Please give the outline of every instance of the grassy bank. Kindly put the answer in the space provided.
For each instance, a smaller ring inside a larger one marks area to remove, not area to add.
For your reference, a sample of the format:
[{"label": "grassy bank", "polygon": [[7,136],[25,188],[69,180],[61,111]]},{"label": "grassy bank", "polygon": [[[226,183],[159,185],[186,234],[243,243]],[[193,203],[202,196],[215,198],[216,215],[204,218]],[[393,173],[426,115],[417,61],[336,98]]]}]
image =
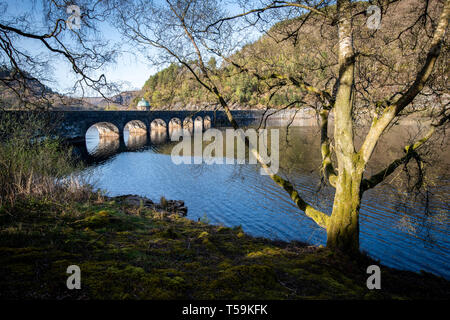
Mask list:
[{"label": "grassy bank", "polygon": [[[117,199],[105,199],[99,197],[76,203],[63,203],[52,200],[20,200],[13,207],[3,206],[0,210],[0,299],[30,298],[59,299],[336,299],[435,298],[448,299],[450,295],[449,281],[427,274],[419,274],[382,267],[382,290],[368,290],[366,286],[366,267],[378,263],[366,257],[351,259],[331,252],[324,248],[318,248],[296,243],[276,242],[248,236],[239,228],[229,228],[197,222],[174,215],[158,213],[149,209],[122,203]],[[81,290],[67,290],[66,285],[67,275],[66,270],[69,265],[78,265],[81,270]]]}]

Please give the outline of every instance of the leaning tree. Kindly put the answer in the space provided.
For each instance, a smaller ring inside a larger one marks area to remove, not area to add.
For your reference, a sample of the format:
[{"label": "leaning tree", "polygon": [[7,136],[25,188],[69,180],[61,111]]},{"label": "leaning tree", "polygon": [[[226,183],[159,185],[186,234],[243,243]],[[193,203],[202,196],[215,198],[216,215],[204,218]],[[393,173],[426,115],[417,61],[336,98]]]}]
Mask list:
[{"label": "leaning tree", "polygon": [[[231,17],[225,17],[209,25],[207,29],[220,29],[223,22],[245,17],[247,25],[262,26],[272,18],[279,19],[281,10],[288,8],[288,16],[297,15],[295,19],[277,25],[266,32],[266,45],[250,48],[233,59],[222,57],[240,70],[252,73],[258,78],[269,82],[270,90],[291,87],[303,92],[301,104],[310,104],[320,116],[322,167],[323,177],[335,190],[331,216],[315,212],[311,217],[327,229],[327,246],[349,252],[357,252],[359,248],[359,211],[363,193],[381,183],[399,167],[413,160],[418,164],[418,175],[422,174],[423,162],[418,152],[439,128],[444,128],[449,119],[448,98],[448,77],[446,32],[450,13],[450,1],[374,1],[368,3],[345,0],[333,1],[303,1],[244,2],[244,13]],[[412,114],[428,122],[428,128],[419,139],[406,146],[402,157],[394,160],[384,169],[368,177],[366,170],[381,136],[400,118]],[[286,189],[297,204],[303,204],[297,193],[275,177],[275,181]],[[283,53],[296,57],[280,57],[270,46],[283,46]],[[333,127],[329,130],[329,116],[332,115]],[[355,135],[362,136],[362,142],[356,143]],[[256,56],[262,63],[252,64]],[[298,14],[297,8],[302,9],[302,14]],[[308,207],[304,212],[308,215]]]},{"label": "leaning tree", "polygon": [[[177,63],[189,72],[207,92],[215,97],[219,106],[224,110],[232,126],[238,128],[232,114],[218,74],[220,68],[211,68],[206,61],[213,57],[222,62],[222,68],[231,66],[238,72],[244,72],[258,79],[270,99],[275,91],[289,88],[297,90],[296,100],[289,104],[289,108],[312,107],[320,115],[322,170],[326,182],[335,189],[332,214],[328,215],[306,202],[287,179],[269,171],[270,177],[287,192],[298,208],[327,231],[327,247],[350,253],[359,252],[359,211],[364,192],[378,185],[398,168],[413,159],[422,166],[418,151],[439,128],[445,127],[449,118],[446,56],[448,51],[446,36],[450,11],[450,0],[434,1],[396,0],[357,2],[349,0],[271,1],[259,0],[241,2],[239,14],[229,14],[220,1],[172,0],[157,2],[122,0],[116,2],[116,16],[124,37],[150,55],[154,48],[160,49],[157,59]],[[386,168],[371,176],[367,176],[366,169],[380,138],[400,117],[417,112],[428,117],[428,130],[418,140],[404,147],[404,156],[391,162]],[[246,36],[255,30],[262,32],[268,44],[260,47],[243,46]],[[355,141],[355,131],[366,136],[357,148]],[[376,4],[377,8],[367,8],[369,4]],[[259,157],[253,146],[249,148]]]}]

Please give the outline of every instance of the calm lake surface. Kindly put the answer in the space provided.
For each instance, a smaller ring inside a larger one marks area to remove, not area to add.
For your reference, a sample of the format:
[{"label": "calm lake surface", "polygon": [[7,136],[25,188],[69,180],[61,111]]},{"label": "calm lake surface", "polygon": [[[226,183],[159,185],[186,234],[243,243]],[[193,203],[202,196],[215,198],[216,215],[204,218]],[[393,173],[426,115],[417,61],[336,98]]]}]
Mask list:
[{"label": "calm lake surface", "polygon": [[[124,142],[114,139],[99,139],[97,130],[89,130],[86,136],[86,148],[90,155],[85,157],[90,164],[85,171],[98,188],[105,190],[111,196],[130,194],[142,195],[158,202],[162,195],[168,199],[184,200],[188,209],[187,217],[194,220],[206,218],[211,224],[220,224],[231,227],[241,225],[244,231],[252,235],[289,241],[296,240],[315,245],[326,245],[326,232],[307,217],[295,206],[286,193],[267,176],[260,175],[258,166],[249,164],[219,165],[175,165],[171,160],[170,152],[175,143],[168,141],[166,132],[151,132],[151,137],[131,135],[125,130]],[[417,271],[424,270],[450,279],[449,263],[450,259],[449,160],[448,140],[439,146],[438,157],[430,172],[433,181],[429,183],[429,192],[418,196],[404,191],[405,180],[402,176],[388,178],[388,183],[365,193],[362,201],[360,217],[360,237],[361,249],[384,264],[396,268]],[[320,186],[320,136],[318,128],[308,127],[291,127],[287,136],[285,128],[280,128],[280,174],[291,181],[306,200],[329,214],[331,213],[333,192],[332,188]],[[375,172],[400,155],[402,148],[415,133],[407,127],[396,127],[391,135],[379,143],[371,167],[367,169],[368,174]]]}]

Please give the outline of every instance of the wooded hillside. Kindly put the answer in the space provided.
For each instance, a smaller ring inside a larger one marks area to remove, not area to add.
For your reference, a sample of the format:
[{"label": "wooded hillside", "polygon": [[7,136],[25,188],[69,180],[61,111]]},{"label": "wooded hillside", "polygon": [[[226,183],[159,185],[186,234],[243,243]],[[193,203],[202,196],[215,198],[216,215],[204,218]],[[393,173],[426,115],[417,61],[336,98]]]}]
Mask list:
[{"label": "wooded hillside", "polygon": [[[338,75],[336,50],[337,44],[337,29],[324,24],[317,15],[305,15],[297,18],[277,23],[255,43],[248,44],[232,56],[221,58],[210,57],[208,67],[226,98],[234,108],[287,107],[303,106],[314,102],[304,95],[299,95],[294,81],[301,79],[333,92],[333,86]],[[411,83],[420,66],[410,62],[425,59],[424,50],[429,44],[433,26],[442,6],[442,0],[403,0],[389,6],[382,14],[380,29],[371,29],[367,27],[367,19],[371,16],[366,13],[369,2],[360,2],[355,5],[355,10],[360,12],[353,21],[355,26],[354,45],[359,54],[358,61],[360,73],[356,75],[357,101],[359,105],[378,105],[404,87],[405,83]],[[132,104],[142,97],[148,100],[153,108],[182,108],[214,104],[215,99],[199,83],[186,68],[174,63],[148,79],[139,95]],[[441,77],[430,82],[430,89],[422,95],[416,98],[416,104],[433,101],[434,93],[443,89],[448,91],[448,63],[448,46],[444,46],[437,68]],[[321,10],[335,12],[335,5]]]}]

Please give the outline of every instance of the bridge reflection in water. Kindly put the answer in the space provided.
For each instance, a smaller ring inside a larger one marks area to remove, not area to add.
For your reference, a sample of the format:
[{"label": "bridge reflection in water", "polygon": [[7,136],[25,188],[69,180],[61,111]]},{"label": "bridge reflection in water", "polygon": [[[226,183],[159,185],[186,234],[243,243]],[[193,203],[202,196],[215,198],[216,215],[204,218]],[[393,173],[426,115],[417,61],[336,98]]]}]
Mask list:
[{"label": "bridge reflection in water", "polygon": [[147,135],[146,133],[142,134],[135,134],[125,131],[124,134],[124,138],[125,144],[127,149],[131,151],[139,150],[140,149],[146,145],[148,140]]}]

